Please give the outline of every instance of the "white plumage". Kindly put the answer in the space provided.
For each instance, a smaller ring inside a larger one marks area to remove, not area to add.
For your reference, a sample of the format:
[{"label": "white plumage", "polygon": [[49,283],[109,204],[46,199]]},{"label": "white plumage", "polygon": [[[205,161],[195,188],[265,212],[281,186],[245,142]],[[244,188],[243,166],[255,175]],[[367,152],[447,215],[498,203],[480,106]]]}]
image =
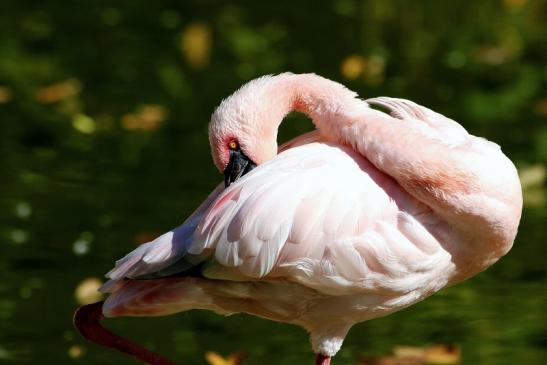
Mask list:
[{"label": "white plumage", "polygon": [[[256,127],[241,144],[245,152],[260,162],[258,167],[226,188],[220,185],[184,224],[135,250],[117,262],[102,290],[111,293],[103,308],[105,315],[162,315],[195,308],[209,309],[225,314],[244,312],[302,326],[310,332],[314,351],[330,357],[337,352],[348,330],[353,324],[401,309],[427,297],[445,286],[462,280],[488,267],[511,248],[520,216],[522,200],[515,168],[495,144],[468,134],[459,124],[413,102],[385,97],[361,101],[340,85],[313,75],[283,75],[259,80],[243,88],[222,104],[213,117],[211,141],[217,167],[225,169],[227,156],[221,144],[229,137]],[[266,127],[269,109],[279,118],[291,109],[301,110],[311,116],[319,130],[301,136],[281,147],[277,156],[252,139],[263,136],[269,147],[274,130]],[[185,277],[185,271],[200,264],[200,277]],[[262,107],[256,96],[272,95],[272,103]],[[390,109],[391,115],[370,108],[368,103]],[[244,101],[253,104],[256,110],[246,111]]]}]

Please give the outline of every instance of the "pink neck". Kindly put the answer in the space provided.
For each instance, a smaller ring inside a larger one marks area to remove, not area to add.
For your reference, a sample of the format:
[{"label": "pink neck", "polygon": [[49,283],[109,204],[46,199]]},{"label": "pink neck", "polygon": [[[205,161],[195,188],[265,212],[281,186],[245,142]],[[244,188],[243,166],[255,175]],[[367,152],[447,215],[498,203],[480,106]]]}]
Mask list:
[{"label": "pink neck", "polygon": [[264,110],[259,110],[257,114],[267,116],[260,120],[265,130],[277,129],[282,121],[284,116],[293,111],[301,112],[311,118],[316,127],[326,135],[337,136],[341,128],[341,124],[353,122],[358,116],[357,112],[367,108],[367,104],[356,98],[357,94],[338,83],[314,74],[284,74],[273,77],[272,83],[266,85],[268,98],[268,103],[258,106],[260,108],[264,105]]},{"label": "pink neck", "polygon": [[317,128],[329,134],[336,133],[340,128],[340,124],[353,121],[355,112],[367,107],[366,103],[356,98],[357,94],[338,83],[313,74],[302,74],[298,75],[290,75],[285,83],[288,89],[289,101],[289,111],[297,111],[305,114],[310,117]]}]

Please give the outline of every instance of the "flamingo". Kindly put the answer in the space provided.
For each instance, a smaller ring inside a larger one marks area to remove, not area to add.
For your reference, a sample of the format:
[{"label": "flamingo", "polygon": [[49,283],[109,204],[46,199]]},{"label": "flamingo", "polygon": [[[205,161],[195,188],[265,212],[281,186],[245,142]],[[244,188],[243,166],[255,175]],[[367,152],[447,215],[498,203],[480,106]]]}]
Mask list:
[{"label": "flamingo", "polygon": [[[327,365],[339,350],[350,328],[355,324],[398,311],[422,300],[443,288],[460,282],[486,269],[509,251],[516,236],[522,209],[522,193],[516,169],[497,144],[470,134],[457,122],[409,100],[385,97],[362,100],[353,92],[338,83],[316,75],[283,73],[250,81],[221,103],[211,117],[209,137],[214,163],[225,179],[182,225],[139,247],[117,262],[100,291],[110,294],[105,301],[82,307],[76,313],[75,324],[86,338],[128,353],[150,364],[173,364],[168,360],[106,330],[99,322],[103,317],[167,315],[193,309],[206,309],[225,315],[241,312],[302,327],[308,331],[318,365]],[[292,111],[302,112],[311,118],[317,130],[299,136],[278,148],[276,139],[278,128],[285,115]]]}]

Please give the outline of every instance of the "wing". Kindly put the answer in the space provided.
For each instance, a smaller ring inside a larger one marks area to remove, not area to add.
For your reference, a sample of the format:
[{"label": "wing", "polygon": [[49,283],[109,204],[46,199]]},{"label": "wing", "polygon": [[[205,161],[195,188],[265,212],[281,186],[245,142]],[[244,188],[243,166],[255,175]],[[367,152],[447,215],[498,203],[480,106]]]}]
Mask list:
[{"label": "wing", "polygon": [[400,283],[409,272],[427,271],[428,266],[434,265],[438,244],[420,222],[416,221],[411,213],[428,211],[411,198],[389,177],[380,172],[365,159],[348,148],[329,143],[315,142],[288,149],[223,190],[217,189],[195,214],[182,226],[137,249],[118,262],[116,266],[107,276],[113,280],[105,285],[105,292],[119,279],[172,275],[203,261],[202,275],[209,278],[235,280],[253,280],[266,277],[291,280],[323,292],[341,294],[360,288],[396,290]]},{"label": "wing", "polygon": [[223,185],[218,185],[209,196],[182,225],[162,235],[150,242],[143,244],[116,262],[115,267],[105,275],[110,280],[103,285],[99,290],[106,293],[114,291],[118,288],[117,283],[122,280],[128,278],[135,278],[160,277],[169,276],[187,269],[199,263],[204,259],[188,254],[188,248],[193,244],[193,234],[197,226],[211,205],[217,198],[223,190]]}]

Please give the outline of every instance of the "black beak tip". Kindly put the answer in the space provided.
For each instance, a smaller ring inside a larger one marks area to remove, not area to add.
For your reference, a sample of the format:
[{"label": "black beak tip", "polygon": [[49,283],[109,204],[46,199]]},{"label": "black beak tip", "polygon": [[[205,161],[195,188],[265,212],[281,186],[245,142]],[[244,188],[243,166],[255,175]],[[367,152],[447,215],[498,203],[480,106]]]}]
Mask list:
[{"label": "black beak tip", "polygon": [[225,187],[227,187],[241,177],[256,167],[256,164],[240,151],[231,151],[229,163],[224,171],[224,177]]},{"label": "black beak tip", "polygon": [[225,175],[224,179],[225,187],[227,188],[232,182],[230,178],[229,174],[226,173],[226,169],[224,175]]}]

